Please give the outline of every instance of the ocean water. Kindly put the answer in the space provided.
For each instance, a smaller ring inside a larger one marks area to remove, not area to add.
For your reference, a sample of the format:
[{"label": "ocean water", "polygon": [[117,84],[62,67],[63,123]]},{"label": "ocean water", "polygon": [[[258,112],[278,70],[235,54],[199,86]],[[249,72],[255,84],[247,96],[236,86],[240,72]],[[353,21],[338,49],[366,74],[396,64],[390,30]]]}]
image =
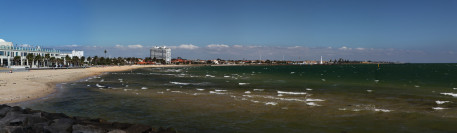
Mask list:
[{"label": "ocean water", "polygon": [[77,82],[58,84],[58,93],[42,99],[19,104],[22,106],[52,112],[59,112],[74,116],[82,116],[106,119],[110,121],[115,121],[144,124],[154,126],[172,127],[184,132],[298,132],[362,132],[457,132],[457,73],[457,64],[382,64],[378,65],[329,65],[297,66],[219,66],[160,68],[145,68],[122,72],[114,72],[88,78]]}]

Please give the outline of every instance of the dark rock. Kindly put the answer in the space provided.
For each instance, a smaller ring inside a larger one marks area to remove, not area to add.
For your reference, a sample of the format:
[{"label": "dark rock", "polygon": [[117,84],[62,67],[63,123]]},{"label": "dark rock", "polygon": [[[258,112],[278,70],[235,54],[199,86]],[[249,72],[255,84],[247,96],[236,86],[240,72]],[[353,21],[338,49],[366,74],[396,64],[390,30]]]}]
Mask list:
[{"label": "dark rock", "polygon": [[151,132],[154,130],[149,126],[142,125],[136,124],[135,125],[131,125],[130,127],[126,129],[126,132],[131,133],[144,133]]},{"label": "dark rock", "polygon": [[7,123],[10,123],[7,125],[12,126],[19,126],[23,125],[23,124],[25,120],[25,118],[21,117],[19,118],[18,118],[11,120]]},{"label": "dark rock", "polygon": [[170,127],[166,129],[165,129],[162,127],[161,127],[155,132],[158,133],[176,133],[178,132],[174,129]]},{"label": "dark rock", "polygon": [[0,105],[0,133],[68,133],[73,133],[71,132],[80,133],[176,133],[177,131],[172,128],[166,128],[168,129],[160,128],[157,130],[149,126],[137,124],[133,124],[112,122],[107,122],[106,120],[97,118],[98,119],[92,119],[84,117],[70,117],[64,114],[60,113],[51,113],[29,109],[23,109],[20,107],[12,107],[5,105]]},{"label": "dark rock", "polygon": [[108,133],[128,133],[125,131],[116,129],[116,130],[109,131]]},{"label": "dark rock", "polygon": [[76,124],[78,125],[73,125],[72,128],[73,133],[100,133],[104,132],[104,130],[100,128],[90,125],[84,125]]},{"label": "dark rock", "polygon": [[54,122],[48,126],[43,127],[51,132],[63,133],[68,132],[68,133],[72,132],[72,126],[75,122],[75,120],[68,118],[64,118],[60,119],[56,119],[52,121]]},{"label": "dark rock", "polygon": [[42,117],[44,117],[49,120],[59,119],[64,118],[70,118],[70,117],[62,113],[52,113],[42,112]]},{"label": "dark rock", "polygon": [[114,128],[119,129],[126,129],[130,127],[131,125],[132,124],[122,123],[114,122],[110,125]]},{"label": "dark rock", "polygon": [[1,105],[0,110],[0,118],[4,117],[12,108],[8,106],[5,105]]}]

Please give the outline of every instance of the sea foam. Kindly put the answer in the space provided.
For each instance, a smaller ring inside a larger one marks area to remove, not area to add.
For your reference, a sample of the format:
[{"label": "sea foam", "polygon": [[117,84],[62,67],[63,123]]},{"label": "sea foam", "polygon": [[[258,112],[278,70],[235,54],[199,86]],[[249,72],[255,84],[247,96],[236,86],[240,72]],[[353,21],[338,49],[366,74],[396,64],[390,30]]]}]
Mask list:
[{"label": "sea foam", "polygon": [[277,91],[278,94],[284,94],[297,95],[305,95],[308,93],[304,92],[291,92],[281,91]]},{"label": "sea foam", "polygon": [[437,105],[438,104],[442,104],[450,102],[451,101],[435,101]]},{"label": "sea foam", "polygon": [[180,85],[189,85],[191,83],[187,83],[177,82],[171,82],[169,83]]},{"label": "sea foam", "polygon": [[273,102],[266,102],[265,105],[273,105],[274,106],[278,104],[279,103]]},{"label": "sea foam", "polygon": [[95,85],[100,88],[104,88],[106,86],[104,86],[97,84]]},{"label": "sea foam", "polygon": [[432,107],[432,109],[437,110],[442,110],[447,109],[449,108],[437,107]]},{"label": "sea foam", "polygon": [[449,95],[455,97],[457,97],[457,94],[455,93],[441,93],[439,94],[445,95]]}]

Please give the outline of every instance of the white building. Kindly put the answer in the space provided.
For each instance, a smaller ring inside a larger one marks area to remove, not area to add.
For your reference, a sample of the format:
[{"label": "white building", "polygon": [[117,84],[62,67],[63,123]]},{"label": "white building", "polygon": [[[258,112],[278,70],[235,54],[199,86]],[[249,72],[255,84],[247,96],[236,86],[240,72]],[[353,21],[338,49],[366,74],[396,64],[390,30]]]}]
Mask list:
[{"label": "white building", "polygon": [[62,57],[66,57],[67,55],[71,58],[75,57],[73,56],[78,56],[76,57],[80,58],[84,56],[84,51],[72,50],[70,54],[70,52],[66,53],[68,52],[62,52],[61,55]]},{"label": "white building", "polygon": [[[14,47],[14,46],[12,42],[8,42],[4,41],[6,40],[0,39],[0,66],[3,67],[22,67],[31,66],[29,65],[35,66],[37,65],[35,61],[31,62],[28,61],[26,57],[28,54],[32,54],[35,56],[39,55],[42,57],[46,57],[44,56],[49,55],[49,57],[53,57],[58,58],[65,60],[65,56],[69,54],[61,53],[61,51],[60,50],[52,49],[41,48],[40,46],[34,47]],[[68,56],[73,57],[73,54],[76,56],[82,57],[83,55],[83,51],[77,51],[73,52]],[[14,60],[15,56],[16,57],[20,58],[18,60]]]},{"label": "white building", "polygon": [[171,63],[171,49],[166,47],[167,46],[160,47],[156,46],[150,49],[150,56],[153,60],[153,58],[160,59],[162,59],[166,61],[167,65],[169,63]]}]

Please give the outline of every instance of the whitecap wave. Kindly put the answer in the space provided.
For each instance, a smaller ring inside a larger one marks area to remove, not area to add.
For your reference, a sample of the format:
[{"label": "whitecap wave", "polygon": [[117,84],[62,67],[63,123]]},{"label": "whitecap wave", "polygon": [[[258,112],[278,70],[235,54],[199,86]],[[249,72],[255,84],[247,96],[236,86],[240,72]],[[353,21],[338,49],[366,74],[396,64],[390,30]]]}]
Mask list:
[{"label": "whitecap wave", "polygon": [[432,109],[437,110],[441,110],[448,109],[450,108],[437,107],[432,107]]},{"label": "whitecap wave", "polygon": [[103,88],[107,86],[101,86],[103,85],[96,84],[97,87],[102,88]]},{"label": "whitecap wave", "polygon": [[188,85],[192,83],[188,83],[176,82],[171,82],[169,83],[180,85]]},{"label": "whitecap wave", "polygon": [[457,97],[457,94],[455,93],[441,93],[439,94],[445,95],[449,95],[455,97]]},{"label": "whitecap wave", "polygon": [[214,91],[219,92],[226,92],[228,90],[219,90],[217,89]]},{"label": "whitecap wave", "polygon": [[266,89],[253,89],[253,91],[264,91]]},{"label": "whitecap wave", "polygon": [[324,101],[326,100],[320,99],[311,99],[309,98],[305,100],[308,102],[317,102]]},{"label": "whitecap wave", "polygon": [[252,93],[250,91],[245,91],[244,93],[248,94]]},{"label": "whitecap wave", "polygon": [[249,100],[254,103],[259,103],[260,101],[253,100]]},{"label": "whitecap wave", "polygon": [[266,102],[265,105],[270,105],[274,106],[278,104],[279,103],[273,102]]},{"label": "whitecap wave", "polygon": [[239,83],[239,85],[249,85],[251,83]]},{"label": "whitecap wave", "polygon": [[198,88],[196,90],[200,91],[204,91],[206,89],[202,89]]},{"label": "whitecap wave", "polygon": [[374,111],[379,112],[392,112],[394,110],[382,109],[374,109]]},{"label": "whitecap wave", "polygon": [[314,102],[307,102],[306,104],[310,106],[322,106],[318,104],[317,104]]},{"label": "whitecap wave", "polygon": [[278,94],[284,94],[297,95],[305,95],[308,93],[304,92],[291,92],[281,91],[277,91]]},{"label": "whitecap wave", "polygon": [[149,88],[145,87],[142,87],[143,88],[140,88],[144,90]]},{"label": "whitecap wave", "polygon": [[211,94],[227,94],[225,93],[213,91],[208,92]]},{"label": "whitecap wave", "polygon": [[440,100],[436,101],[435,100],[436,104],[440,104],[449,103],[451,101],[438,101]]}]

